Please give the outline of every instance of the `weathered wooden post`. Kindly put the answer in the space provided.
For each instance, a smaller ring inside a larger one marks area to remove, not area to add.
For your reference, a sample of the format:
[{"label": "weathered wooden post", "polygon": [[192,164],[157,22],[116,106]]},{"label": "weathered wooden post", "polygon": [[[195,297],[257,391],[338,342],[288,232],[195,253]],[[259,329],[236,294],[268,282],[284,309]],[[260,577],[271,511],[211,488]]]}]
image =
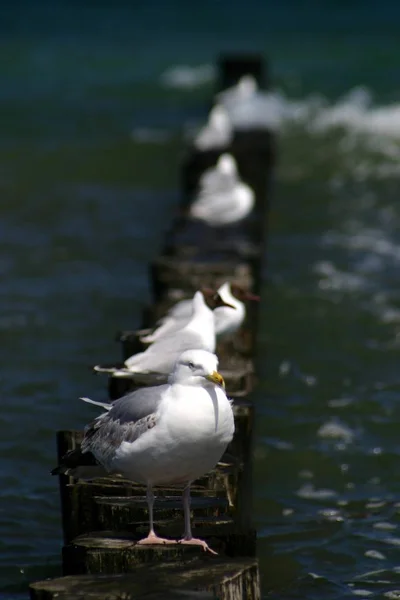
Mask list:
[{"label": "weathered wooden post", "polygon": [[[256,539],[251,520],[253,406],[249,398],[254,382],[252,358],[255,352],[257,310],[252,308],[241,332],[218,344],[217,351],[228,392],[235,400],[235,437],[216,468],[193,485],[192,513],[194,534],[205,538],[221,555],[217,558],[208,556],[199,548],[179,545],[144,547],[135,543],[143,534],[147,525],[147,508],[144,487],[117,477],[108,477],[88,482],[60,476],[62,518],[64,535],[63,566],[65,577],[31,584],[31,598],[38,600],[57,598],[157,598],[194,597],[201,589],[203,597],[224,600],[259,600],[260,594],[257,564],[254,559]],[[182,163],[182,199],[180,215],[169,231],[161,255],[150,267],[151,282],[156,303],[144,312],[143,328],[151,327],[177,299],[189,298],[201,286],[217,288],[226,281],[233,281],[254,292],[260,290],[261,266],[266,236],[269,188],[275,151],[273,135],[265,129],[235,131],[232,145],[217,151],[200,151],[190,146]],[[206,225],[193,221],[187,213],[204,170],[214,165],[221,153],[229,151],[236,160],[241,178],[255,191],[255,207],[249,217],[224,231],[221,241]],[[173,486],[158,488],[156,511],[157,529],[161,534],[177,538],[182,534],[181,491]],[[262,87],[266,80],[265,65],[258,55],[220,57],[220,90],[233,85],[244,75],[251,74]],[[140,332],[123,331],[118,337],[122,345],[123,360],[141,349]],[[58,457],[80,444],[82,434],[77,432],[58,432]],[[118,397],[137,384],[129,380],[109,378],[110,398]]]}]

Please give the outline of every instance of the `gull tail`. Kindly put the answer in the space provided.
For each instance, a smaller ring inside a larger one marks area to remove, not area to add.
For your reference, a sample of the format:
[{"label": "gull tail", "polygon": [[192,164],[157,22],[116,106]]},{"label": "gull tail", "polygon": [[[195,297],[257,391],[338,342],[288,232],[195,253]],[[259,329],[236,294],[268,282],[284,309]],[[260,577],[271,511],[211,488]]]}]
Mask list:
[{"label": "gull tail", "polygon": [[111,374],[121,368],[125,368],[123,363],[116,363],[112,364],[95,365],[92,369],[96,372],[103,373],[107,373]]},{"label": "gull tail", "polygon": [[119,368],[121,369],[116,369],[112,372],[112,376],[114,377],[121,378],[133,378],[135,374],[133,372],[126,368]]},{"label": "gull tail", "polygon": [[112,408],[112,403],[109,403],[96,401],[86,397],[80,397],[79,399],[87,403],[102,407],[103,408],[108,411],[109,410]]},{"label": "gull tail", "polygon": [[51,475],[65,475],[83,479],[94,479],[108,475],[107,471],[97,462],[95,458],[90,452],[83,453],[79,447],[67,453],[62,459],[62,463],[51,471]]}]

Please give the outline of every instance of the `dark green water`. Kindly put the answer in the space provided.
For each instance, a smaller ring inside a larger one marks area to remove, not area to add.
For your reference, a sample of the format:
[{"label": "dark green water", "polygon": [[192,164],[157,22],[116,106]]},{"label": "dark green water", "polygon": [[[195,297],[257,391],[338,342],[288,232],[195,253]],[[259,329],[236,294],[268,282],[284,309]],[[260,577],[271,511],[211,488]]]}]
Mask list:
[{"label": "dark green water", "polygon": [[[199,120],[212,89],[212,64],[219,50],[260,50],[270,57],[278,92],[272,117],[279,130],[279,162],[270,217],[270,234],[265,269],[258,361],[256,476],[255,498],[264,594],[277,598],[400,597],[399,475],[399,272],[400,250],[399,205],[400,117],[397,38],[398,4],[287,3],[278,9],[268,2],[255,2],[251,10],[238,2],[191,4],[172,2],[140,4],[17,3],[1,7],[0,172],[0,335],[2,412],[0,418],[0,598],[26,597],[27,582],[59,573],[61,538],[57,483],[48,475],[55,458],[54,430],[81,426],[93,416],[93,410],[76,400],[82,394],[100,398],[105,380],[93,376],[88,366],[108,358],[119,358],[119,346],[112,342],[116,330],[138,326],[143,305],[150,300],[147,265],[157,252],[178,200],[180,159],[185,128]],[[203,66],[201,70],[175,71],[178,65]],[[364,89],[342,98],[360,84]]]}]

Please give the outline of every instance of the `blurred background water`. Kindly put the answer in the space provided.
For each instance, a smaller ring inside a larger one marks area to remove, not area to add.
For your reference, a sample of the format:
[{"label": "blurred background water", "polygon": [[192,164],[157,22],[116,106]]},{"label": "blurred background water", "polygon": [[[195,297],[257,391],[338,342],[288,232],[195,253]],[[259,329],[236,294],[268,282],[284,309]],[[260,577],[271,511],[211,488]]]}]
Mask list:
[{"label": "blurred background water", "polygon": [[223,1],[80,2],[55,0],[48,2],[13,2],[0,6],[0,125],[0,335],[2,411],[0,417],[0,598],[27,598],[27,582],[59,573],[61,538],[57,482],[48,475],[55,459],[55,429],[81,427],[94,413],[76,400],[81,394],[102,397],[105,381],[92,375],[89,364],[120,357],[118,345],[111,343],[116,330],[139,325],[142,307],[150,298],[147,265],[156,254],[179,197],[179,163],[187,129],[201,122],[213,89],[215,57],[222,51],[260,51],[270,59],[274,83],[268,118],[279,134],[279,162],[275,179],[265,271],[258,363],[261,380],[257,395],[256,510],[264,594],[274,598],[400,597],[399,399],[400,294],[399,289],[400,231],[399,225],[400,103],[398,28],[400,4],[395,2],[287,1],[283,3]]}]

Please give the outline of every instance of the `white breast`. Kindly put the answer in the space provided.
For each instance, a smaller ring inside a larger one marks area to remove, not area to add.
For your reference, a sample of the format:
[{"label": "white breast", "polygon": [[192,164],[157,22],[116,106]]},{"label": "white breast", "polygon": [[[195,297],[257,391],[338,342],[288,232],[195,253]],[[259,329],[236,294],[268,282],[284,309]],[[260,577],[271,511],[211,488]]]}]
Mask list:
[{"label": "white breast", "polygon": [[234,428],[233,412],[230,403],[221,389],[212,387],[206,389],[192,385],[189,398],[188,387],[177,384],[171,387],[172,392],[161,405],[157,425],[133,443],[124,442],[116,454],[113,467],[132,480],[155,485],[185,482],[196,479],[213,468],[222,455],[233,436]]}]

